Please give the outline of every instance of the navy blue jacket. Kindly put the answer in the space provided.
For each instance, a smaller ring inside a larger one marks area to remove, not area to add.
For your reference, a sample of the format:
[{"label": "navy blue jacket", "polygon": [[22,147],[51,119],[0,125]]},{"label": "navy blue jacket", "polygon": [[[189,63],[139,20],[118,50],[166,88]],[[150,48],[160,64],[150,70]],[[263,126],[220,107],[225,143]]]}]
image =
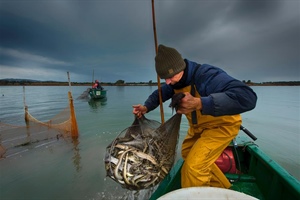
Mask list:
[{"label": "navy blue jacket", "polygon": [[[254,91],[244,83],[231,77],[223,70],[217,67],[206,64],[200,65],[194,62],[185,59],[186,67],[184,71],[184,74],[180,81],[174,85],[163,84],[161,87],[162,93],[162,101],[164,102],[170,99],[174,94],[174,89],[182,88],[191,85],[193,74],[195,71],[195,78],[194,80],[197,90],[201,97],[202,105],[202,114],[215,116],[232,115],[239,114],[253,109],[256,105],[257,97]],[[159,106],[159,97],[158,90],[155,90],[147,99],[144,104],[150,112]]]}]

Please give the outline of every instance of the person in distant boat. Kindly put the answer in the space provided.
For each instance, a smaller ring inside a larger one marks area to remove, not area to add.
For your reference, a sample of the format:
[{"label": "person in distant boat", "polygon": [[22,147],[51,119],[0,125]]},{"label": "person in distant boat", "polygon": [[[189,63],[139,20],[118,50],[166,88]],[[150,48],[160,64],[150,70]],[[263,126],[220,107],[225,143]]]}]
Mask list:
[{"label": "person in distant boat", "polygon": [[103,87],[101,86],[99,81],[97,80],[95,80],[95,84],[91,87],[94,88],[95,88],[103,90]]},{"label": "person in distant boat", "polygon": [[[223,151],[238,134],[242,122],[241,113],[254,109],[256,105],[257,97],[256,93],[248,86],[244,83],[232,77],[220,68],[207,64],[199,64],[187,59],[183,59],[181,55],[176,49],[162,45],[159,45],[157,54],[155,58],[155,66],[157,74],[161,79],[165,79],[166,84],[162,84],[161,88],[162,100],[164,102],[172,98],[173,94],[182,92],[185,96],[181,100],[176,113],[185,114],[189,124],[189,128],[182,144],[181,154],[184,161],[181,171],[181,184],[182,188],[199,186],[207,186],[225,188],[230,188],[231,184],[223,173],[215,163]],[[153,110],[159,106],[159,93],[156,89],[148,98],[143,105],[133,105],[133,114],[139,117]]]}]

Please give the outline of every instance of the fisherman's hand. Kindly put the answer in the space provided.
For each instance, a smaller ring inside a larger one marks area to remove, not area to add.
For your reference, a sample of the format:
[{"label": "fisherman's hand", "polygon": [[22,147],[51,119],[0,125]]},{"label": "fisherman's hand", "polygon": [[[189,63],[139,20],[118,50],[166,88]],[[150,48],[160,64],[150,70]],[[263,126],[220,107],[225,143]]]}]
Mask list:
[{"label": "fisherman's hand", "polygon": [[133,107],[133,114],[135,114],[138,118],[142,117],[142,114],[143,116],[146,112],[147,114],[147,107],[140,104],[136,105],[131,106]]},{"label": "fisherman's hand", "polygon": [[177,109],[177,113],[182,114],[186,114],[190,113],[195,110],[202,110],[202,103],[200,98],[194,97],[188,92],[185,92],[185,97],[181,99],[181,101],[178,111]]}]

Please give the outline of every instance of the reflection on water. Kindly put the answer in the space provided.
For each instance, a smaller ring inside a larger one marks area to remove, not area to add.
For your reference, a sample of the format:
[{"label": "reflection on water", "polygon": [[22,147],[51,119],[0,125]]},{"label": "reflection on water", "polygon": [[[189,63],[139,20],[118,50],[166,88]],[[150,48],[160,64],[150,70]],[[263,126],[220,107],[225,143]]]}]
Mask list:
[{"label": "reflection on water", "polygon": [[80,151],[78,144],[79,146],[79,140],[74,138],[73,138],[72,142],[74,146],[73,151],[74,149],[74,156],[72,158],[73,162],[77,172],[80,172],[82,168],[80,161],[81,159],[80,153],[79,149]]},{"label": "reflection on water", "polygon": [[107,103],[107,97],[106,97],[102,99],[90,99],[88,102],[88,103],[92,109],[97,109],[101,107],[102,106],[106,105]]}]

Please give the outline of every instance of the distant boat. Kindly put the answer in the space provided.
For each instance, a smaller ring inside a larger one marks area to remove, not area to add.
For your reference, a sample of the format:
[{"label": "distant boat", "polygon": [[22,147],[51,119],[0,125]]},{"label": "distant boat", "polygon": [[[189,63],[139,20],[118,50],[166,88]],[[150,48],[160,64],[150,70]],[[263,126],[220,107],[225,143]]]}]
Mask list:
[{"label": "distant boat", "polygon": [[102,99],[106,98],[106,96],[107,90],[99,89],[95,88],[91,88],[89,92],[90,97],[95,100],[96,99]]}]

